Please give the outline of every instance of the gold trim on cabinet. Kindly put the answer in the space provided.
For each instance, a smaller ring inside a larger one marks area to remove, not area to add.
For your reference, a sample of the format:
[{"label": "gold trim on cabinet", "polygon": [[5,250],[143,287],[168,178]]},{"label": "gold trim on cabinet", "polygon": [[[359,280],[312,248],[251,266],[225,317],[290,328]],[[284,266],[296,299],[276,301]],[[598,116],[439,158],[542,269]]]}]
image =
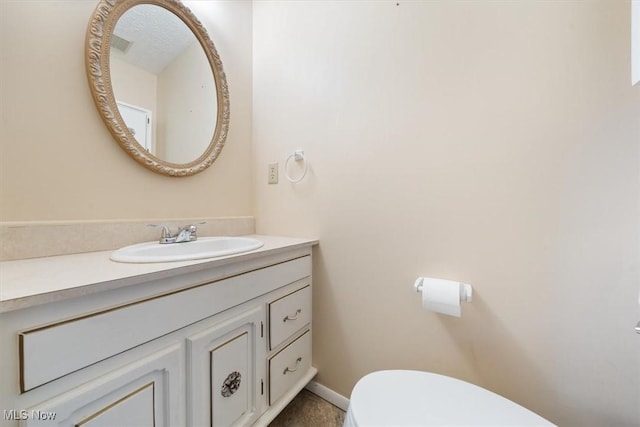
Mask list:
[{"label": "gold trim on cabinet", "polygon": [[19,333],[18,338],[19,363],[19,386],[21,394],[25,392],[24,377],[24,362],[23,364],[24,356],[24,352],[23,335]]},{"label": "gold trim on cabinet", "polygon": [[274,303],[287,297],[301,291],[306,288],[311,286],[311,284],[308,284],[287,294],[274,300],[269,302],[269,306]]},{"label": "gold trim on cabinet", "polygon": [[285,342],[290,341],[279,350],[268,357],[269,362],[279,354],[286,349],[303,336],[311,331],[311,327],[307,327],[303,332],[299,334],[295,334],[288,338]]},{"label": "gold trim on cabinet", "polygon": [[74,427],[81,427],[82,425],[87,423],[124,401],[139,393],[144,390],[150,386],[152,387],[152,403],[153,423],[154,427],[155,427],[156,423],[155,402],[155,382],[151,382],[142,386],[126,395],[96,412],[86,417],[74,425]]},{"label": "gold trim on cabinet", "polygon": [[[24,337],[29,334],[82,320],[115,311],[125,308],[194,289],[200,287],[205,286],[246,274],[262,270],[310,256],[309,254],[297,257],[266,266],[226,276],[210,281],[206,281],[177,290],[132,302],[107,309],[101,310],[83,315],[29,329],[18,333],[19,339],[19,350],[20,376],[19,381],[21,394],[35,389],[86,367],[100,362],[121,353],[117,353],[95,362],[81,367],[75,370],[38,385],[29,389],[25,389],[24,382]],[[291,283],[305,279],[312,276],[308,275]]]}]

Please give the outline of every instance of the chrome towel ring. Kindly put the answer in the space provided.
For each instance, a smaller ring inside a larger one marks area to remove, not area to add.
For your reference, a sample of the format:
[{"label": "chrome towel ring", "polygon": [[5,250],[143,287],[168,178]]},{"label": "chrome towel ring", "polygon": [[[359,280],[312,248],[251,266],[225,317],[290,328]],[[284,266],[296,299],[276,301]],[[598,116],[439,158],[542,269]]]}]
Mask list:
[{"label": "chrome towel ring", "polygon": [[[303,150],[295,150],[288,156],[285,162],[284,167],[284,175],[290,182],[295,183],[299,182],[306,176],[308,169],[308,163],[305,158]],[[289,174],[288,170],[289,162],[293,159],[296,161],[302,161],[304,164],[302,174],[296,178],[292,178]]]}]

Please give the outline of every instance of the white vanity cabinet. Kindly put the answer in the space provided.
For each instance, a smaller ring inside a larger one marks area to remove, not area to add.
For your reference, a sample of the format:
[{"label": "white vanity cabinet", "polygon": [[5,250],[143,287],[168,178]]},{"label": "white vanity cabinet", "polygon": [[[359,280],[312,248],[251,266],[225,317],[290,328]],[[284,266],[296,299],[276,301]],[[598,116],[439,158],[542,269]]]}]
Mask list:
[{"label": "white vanity cabinet", "polygon": [[0,354],[5,372],[0,373],[1,408],[4,412],[0,424],[10,426],[219,426],[267,425],[316,374],[311,362],[311,244],[232,261],[230,256],[224,263],[201,263],[154,280],[141,280],[136,285],[0,313]]}]

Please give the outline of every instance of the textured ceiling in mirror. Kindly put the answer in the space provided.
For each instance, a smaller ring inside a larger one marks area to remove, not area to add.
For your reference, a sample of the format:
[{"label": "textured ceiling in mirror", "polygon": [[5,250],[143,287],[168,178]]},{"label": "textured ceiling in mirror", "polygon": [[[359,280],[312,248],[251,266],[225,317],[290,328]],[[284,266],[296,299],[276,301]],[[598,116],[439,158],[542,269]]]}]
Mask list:
[{"label": "textured ceiling in mirror", "polygon": [[112,49],[111,53],[122,57],[128,62],[153,73],[158,74],[187,48],[197,40],[191,31],[182,20],[172,13],[161,7],[148,4],[141,4],[130,9],[120,17],[114,29],[115,35],[131,43],[125,53],[116,49]]}]

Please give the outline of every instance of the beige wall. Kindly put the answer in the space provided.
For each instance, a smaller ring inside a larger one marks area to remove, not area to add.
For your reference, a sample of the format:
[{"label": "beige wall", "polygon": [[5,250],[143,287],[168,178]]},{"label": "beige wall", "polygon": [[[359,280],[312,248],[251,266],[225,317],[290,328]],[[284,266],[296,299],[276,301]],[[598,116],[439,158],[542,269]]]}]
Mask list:
[{"label": "beige wall", "polygon": [[0,0],[0,104],[2,124],[0,128],[0,221],[113,219],[209,217],[251,214],[251,54],[251,4],[247,2],[197,2],[198,16],[209,31],[223,60],[231,97],[231,125],[225,149],[213,166],[196,176],[178,179],[161,176],[147,170],[126,155],[114,141],[99,117],[88,88],[84,62],[84,45],[86,28],[97,1],[22,1]]},{"label": "beige wall", "polygon": [[215,119],[217,115],[217,104],[215,83],[208,60],[200,43],[196,41],[171,63],[160,73],[158,80],[158,96],[159,100],[158,117],[163,134],[157,136],[163,147],[163,158],[174,163],[188,163],[200,157],[212,139],[215,131]]},{"label": "beige wall", "polygon": [[122,59],[116,55],[110,55],[110,76],[116,100],[147,109],[153,112],[157,110],[157,93],[158,79],[156,75],[142,68],[136,66]]},{"label": "beige wall", "polygon": [[[314,265],[314,363],[319,369],[318,381],[347,396],[358,378],[373,370],[392,368],[429,370],[468,380],[507,396],[563,426],[631,426],[640,424],[640,337],[632,329],[639,318],[640,219],[640,87],[630,87],[630,3],[605,1],[397,1],[254,2],[254,109],[253,130],[257,228],[262,233],[317,236],[321,241]],[[471,282],[475,290],[473,303],[464,307],[462,318],[451,318],[422,310],[411,284],[419,274]],[[299,184],[266,185],[268,162],[282,161],[295,148],[303,148],[310,163],[310,175]]]}]

